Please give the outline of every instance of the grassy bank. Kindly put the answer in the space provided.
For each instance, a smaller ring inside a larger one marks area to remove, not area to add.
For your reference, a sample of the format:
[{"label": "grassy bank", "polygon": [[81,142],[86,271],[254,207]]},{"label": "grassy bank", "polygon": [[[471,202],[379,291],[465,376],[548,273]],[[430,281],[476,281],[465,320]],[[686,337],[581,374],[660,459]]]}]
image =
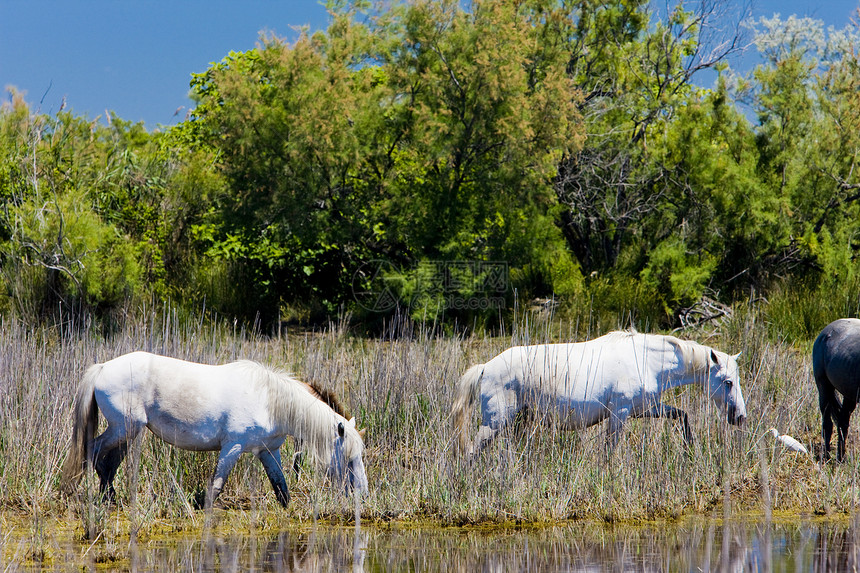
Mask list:
[{"label": "grassy bank", "polygon": [[[97,482],[91,474],[81,501],[60,496],[57,479],[70,435],[72,393],[87,366],[138,348],[189,360],[214,363],[246,358],[285,368],[334,390],[367,430],[365,463],[371,488],[361,507],[363,521],[416,520],[445,524],[496,522],[550,522],[569,519],[642,520],[721,512],[726,501],[734,512],[851,513],[855,504],[858,461],[856,435],[849,442],[848,463],[821,467],[810,458],[782,452],[765,433],[772,425],[814,447],[819,445],[820,420],[809,355],[810,340],[789,341],[776,336],[757,309],[739,310],[718,329],[678,333],[731,353],[741,351],[742,382],[749,418],[745,428],[728,427],[699,388],[687,386],[664,400],[687,411],[697,441],[686,449],[678,423],[666,419],[629,422],[615,452],[606,457],[604,424],[579,432],[560,433],[551,427],[527,427],[525,433],[501,438],[471,466],[454,454],[450,413],[456,379],[471,363],[484,362],[511,344],[581,339],[594,335],[567,321],[526,314],[504,336],[432,337],[413,325],[390,329],[387,336],[372,339],[352,336],[345,325],[275,337],[258,336],[231,325],[167,311],[142,311],[108,336],[81,325],[32,330],[5,321],[0,332],[0,507],[5,512],[28,515],[35,520],[65,516],[90,536],[114,523],[138,532],[183,521],[190,527],[201,525],[204,513],[192,510],[190,500],[202,491],[214,468],[215,454],[180,452],[147,433],[128,457],[141,460],[137,473],[124,463],[117,479],[119,511],[111,512],[92,502]],[[277,505],[262,469],[254,458],[245,455],[230,477],[220,500],[224,508],[242,510],[247,527],[320,519],[344,523],[351,521],[354,506],[312,471],[290,478],[292,501],[286,512]],[[289,459],[289,442],[282,453]]]}]

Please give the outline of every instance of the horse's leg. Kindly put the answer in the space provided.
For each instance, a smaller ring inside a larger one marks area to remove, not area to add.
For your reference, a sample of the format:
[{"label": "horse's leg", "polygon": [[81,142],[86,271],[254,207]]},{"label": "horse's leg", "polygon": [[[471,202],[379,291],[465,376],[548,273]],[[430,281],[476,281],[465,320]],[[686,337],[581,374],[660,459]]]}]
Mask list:
[{"label": "horse's leg", "polygon": [[837,461],[843,463],[846,451],[846,442],[848,435],[849,424],[851,415],[856,406],[856,398],[845,396],[838,413],[837,420],[838,439],[837,446]]},{"label": "horse's leg", "polygon": [[659,418],[663,417],[682,421],[683,425],[684,438],[687,445],[691,446],[694,440],[693,435],[688,422],[688,416],[686,412],[680,409],[670,406],[662,404],[657,404],[647,411],[643,412],[642,417],[647,418]]},{"label": "horse's leg", "polygon": [[823,443],[822,460],[826,461],[830,459],[831,438],[832,434],[834,417],[838,417],[841,407],[834,388],[826,377],[822,374],[815,373],[815,379],[818,390],[819,400],[819,407],[822,418],[822,435]]},{"label": "horse's leg", "polygon": [[471,458],[477,457],[483,449],[493,441],[500,431],[499,428],[494,428],[488,425],[482,425],[479,429],[475,437],[473,449],[469,454]]},{"label": "horse's leg", "polygon": [[472,451],[468,453],[470,459],[476,458],[484,448],[494,440],[502,429],[512,422],[518,411],[515,404],[508,404],[505,392],[499,392],[487,397],[482,396],[482,421],[474,440]]},{"label": "horse's leg", "polygon": [[228,476],[230,472],[235,465],[239,456],[243,451],[242,445],[238,443],[231,443],[223,446],[220,451],[216,469],[206,495],[203,508],[207,510],[211,509],[215,500],[221,492]]},{"label": "horse's leg", "polygon": [[630,413],[629,408],[624,408],[611,412],[607,424],[607,454],[611,453],[615,448],[619,440],[623,426]]},{"label": "horse's leg", "polygon": [[297,480],[299,477],[300,471],[304,456],[302,449],[303,446],[301,440],[295,438],[294,441],[295,441],[292,467]]},{"label": "horse's leg", "polygon": [[128,449],[127,443],[125,443],[106,451],[103,450],[97,459],[95,465],[96,471],[100,479],[100,490],[101,494],[107,503],[112,504],[116,502],[116,493],[113,484],[119,466],[125,457]]},{"label": "horse's leg", "polygon": [[133,439],[140,430],[133,425],[127,428],[124,423],[119,430],[116,424],[109,424],[108,428],[94,440],[91,461],[100,480],[100,493],[105,501],[109,503],[115,503],[116,494],[113,484],[118,468],[126,455],[128,440]]},{"label": "horse's leg", "polygon": [[298,479],[300,475],[301,467],[303,463],[305,455],[303,451],[298,451],[293,454],[293,462],[292,466],[296,479]]},{"label": "horse's leg", "polygon": [[288,488],[281,464],[281,459],[279,450],[272,452],[268,450],[261,450],[257,455],[263,465],[277,499],[280,504],[285,508],[287,507],[290,499]]}]

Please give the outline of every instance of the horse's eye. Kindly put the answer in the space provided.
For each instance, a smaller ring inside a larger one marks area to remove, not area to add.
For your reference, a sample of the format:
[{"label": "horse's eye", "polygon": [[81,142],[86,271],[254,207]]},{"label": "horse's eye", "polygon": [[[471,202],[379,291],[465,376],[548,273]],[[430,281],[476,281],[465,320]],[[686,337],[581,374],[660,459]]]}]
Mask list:
[{"label": "horse's eye", "polygon": [[733,386],[733,382],[731,379],[727,379],[725,382],[725,385],[729,388],[731,388]]}]

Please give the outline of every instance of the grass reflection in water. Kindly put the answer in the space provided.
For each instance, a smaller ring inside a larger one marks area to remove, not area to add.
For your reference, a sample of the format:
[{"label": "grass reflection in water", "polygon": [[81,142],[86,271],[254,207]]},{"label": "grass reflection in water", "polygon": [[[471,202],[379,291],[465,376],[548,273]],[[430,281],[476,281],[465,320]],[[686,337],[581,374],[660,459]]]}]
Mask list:
[{"label": "grass reflection in water", "polygon": [[761,522],[738,520],[724,526],[717,521],[695,520],[644,526],[609,525],[587,522],[552,527],[516,529],[365,527],[361,529],[329,527],[271,533],[187,534],[125,542],[101,538],[92,543],[64,540],[45,530],[7,529],[0,537],[0,570],[79,570],[92,567],[102,571],[355,571],[494,571],[699,571],[718,570],[741,571],[852,571],[860,561],[860,529],[845,521]]}]

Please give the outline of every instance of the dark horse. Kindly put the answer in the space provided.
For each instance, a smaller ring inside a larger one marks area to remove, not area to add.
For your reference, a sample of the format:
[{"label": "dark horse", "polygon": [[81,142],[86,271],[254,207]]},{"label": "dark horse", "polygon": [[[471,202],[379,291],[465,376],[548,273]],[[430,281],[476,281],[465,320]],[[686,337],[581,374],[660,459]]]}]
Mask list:
[{"label": "dark horse", "polygon": [[[837,461],[843,462],[845,454],[845,443],[847,436],[850,416],[856,406],[860,389],[860,320],[851,318],[837,320],[826,326],[815,340],[812,353],[813,363],[813,372],[819,395],[819,405],[822,415],[823,459],[830,459],[830,442],[835,419],[838,433]],[[842,396],[841,404],[835,392],[837,389]]]}]

